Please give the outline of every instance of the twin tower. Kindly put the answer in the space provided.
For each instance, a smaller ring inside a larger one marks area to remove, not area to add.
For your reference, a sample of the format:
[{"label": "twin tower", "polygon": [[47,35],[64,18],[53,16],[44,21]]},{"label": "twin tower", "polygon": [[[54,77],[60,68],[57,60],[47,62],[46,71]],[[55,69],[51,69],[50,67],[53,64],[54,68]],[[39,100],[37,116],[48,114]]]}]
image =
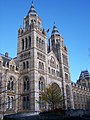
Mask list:
[{"label": "twin tower", "polygon": [[[68,60],[68,51],[66,47],[63,42],[64,42],[63,38],[60,34],[55,24],[54,24],[52,32],[50,37],[47,43],[47,31],[44,31],[46,30],[42,28],[42,21],[39,17],[35,9],[33,2],[32,3],[30,9],[26,16],[25,18],[24,16],[24,28],[20,28],[18,31],[18,43],[17,58],[20,71],[19,75],[18,86],[19,89],[18,90],[20,96],[18,104],[20,112],[27,111],[35,112],[40,111],[46,108],[41,101],[40,92],[41,91],[43,91],[48,85],[52,84],[59,88],[62,94],[63,98],[63,107],[66,109],[70,108],[74,108],[73,103],[72,87],[71,84],[69,67]],[[37,101],[40,101],[40,103],[39,105]]]}]

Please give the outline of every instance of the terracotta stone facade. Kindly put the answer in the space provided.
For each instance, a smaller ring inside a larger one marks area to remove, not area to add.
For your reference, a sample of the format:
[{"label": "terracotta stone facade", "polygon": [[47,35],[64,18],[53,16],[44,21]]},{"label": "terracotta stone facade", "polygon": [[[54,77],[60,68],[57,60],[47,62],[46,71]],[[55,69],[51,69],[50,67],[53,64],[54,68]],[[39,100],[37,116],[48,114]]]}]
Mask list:
[{"label": "terracotta stone facade", "polygon": [[[33,2],[29,11],[24,19],[24,28],[19,27],[18,34],[18,40],[17,57],[12,59],[8,57],[8,52],[4,55],[0,54],[0,113],[2,114],[21,113],[26,112],[32,113],[36,113],[49,108],[49,106],[44,105],[40,98],[39,93],[45,89],[48,85],[53,84],[60,89],[64,101],[63,104],[63,108],[66,109],[90,109],[90,85],[88,89],[88,87],[81,87],[84,85],[80,84],[81,85],[78,84],[82,82],[77,82],[77,84],[71,83],[69,67],[68,58],[68,50],[66,46],[64,44],[64,40],[62,36],[60,34],[55,24],[54,24],[52,32],[48,42],[47,41],[47,30],[46,32],[42,26],[42,21],[39,17],[34,7],[34,6]],[[38,102],[36,101],[40,101],[40,105]],[[89,85],[90,83],[90,78],[89,80]]]}]

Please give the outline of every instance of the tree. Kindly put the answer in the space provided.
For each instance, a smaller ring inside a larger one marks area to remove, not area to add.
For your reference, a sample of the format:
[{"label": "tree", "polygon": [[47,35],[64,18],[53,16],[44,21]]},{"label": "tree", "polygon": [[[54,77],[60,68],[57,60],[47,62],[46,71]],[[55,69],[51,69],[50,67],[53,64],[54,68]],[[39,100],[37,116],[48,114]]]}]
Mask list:
[{"label": "tree", "polygon": [[42,100],[43,101],[47,103],[48,103],[49,106],[51,106],[51,110],[55,110],[53,109],[62,107],[62,100],[63,102],[62,98],[61,91],[58,85],[56,84],[52,84],[50,85],[46,88],[45,89],[44,91],[40,92],[40,96]]}]

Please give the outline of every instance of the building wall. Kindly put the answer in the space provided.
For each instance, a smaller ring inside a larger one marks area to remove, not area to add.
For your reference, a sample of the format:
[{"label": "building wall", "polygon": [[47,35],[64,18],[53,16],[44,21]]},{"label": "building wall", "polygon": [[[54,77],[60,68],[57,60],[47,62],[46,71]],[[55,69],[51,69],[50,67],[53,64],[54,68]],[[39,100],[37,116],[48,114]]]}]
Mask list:
[{"label": "building wall", "polygon": [[79,84],[72,83],[73,99],[74,97],[73,101],[74,99],[74,105],[75,109],[79,109],[90,110],[90,89],[83,86],[77,85]]},{"label": "building wall", "polygon": [[0,56],[0,60],[2,63],[0,67],[0,114],[7,114],[16,113],[18,110],[18,81],[19,73],[17,69],[16,70],[16,66],[13,60],[9,60],[9,64],[7,64],[7,61],[5,64],[5,60],[3,60],[6,59],[9,59],[5,57],[4,58],[4,59]]},{"label": "building wall", "polygon": [[[42,21],[38,16],[34,9],[35,13],[32,13],[33,4],[31,8],[31,9],[27,16],[24,19],[24,29],[20,28],[18,31],[18,41],[17,54],[17,58],[13,59],[9,59],[8,54],[5,56],[0,55],[0,83],[1,87],[0,100],[1,107],[0,108],[1,114],[4,110],[5,113],[28,112],[38,112],[46,108],[39,105],[38,101],[40,101],[40,91],[42,91],[48,86],[51,84],[55,84],[56,86],[60,88],[62,96],[63,96],[63,108],[66,109],[89,109],[90,111],[90,88],[81,86],[84,80],[86,79],[80,80],[76,83],[78,84],[71,83],[69,66],[68,59],[68,50],[64,44],[64,40],[63,38],[58,31],[58,30],[55,24],[54,25],[49,41],[50,43],[48,47],[47,42],[46,32],[42,27]],[[14,87],[13,89],[11,85],[8,89],[8,85],[13,83],[11,82],[14,81]],[[90,78],[88,83],[88,87],[90,83]],[[4,104],[1,102],[5,102],[4,106],[1,106]]]}]

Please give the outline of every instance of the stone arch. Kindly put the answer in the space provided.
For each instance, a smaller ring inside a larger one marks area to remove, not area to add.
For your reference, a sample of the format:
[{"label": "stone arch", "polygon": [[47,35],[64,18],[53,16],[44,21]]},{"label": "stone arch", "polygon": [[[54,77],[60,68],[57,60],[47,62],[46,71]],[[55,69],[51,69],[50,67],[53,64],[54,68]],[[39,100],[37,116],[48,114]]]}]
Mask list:
[{"label": "stone arch", "polygon": [[61,89],[60,86],[56,83],[55,82],[51,84],[52,86],[60,90],[61,93]]},{"label": "stone arch", "polygon": [[70,109],[71,107],[71,98],[70,100],[71,96],[71,93],[69,85],[66,85],[66,97],[67,105],[67,109]]},{"label": "stone arch", "polygon": [[55,90],[56,95],[54,95],[58,97],[59,95],[61,100],[60,99],[60,103],[58,100],[55,104],[54,109],[61,108],[62,108],[63,103],[62,99],[63,95],[62,97],[62,91],[60,87],[57,83],[53,82],[54,83],[51,83],[53,90],[54,92]]}]

